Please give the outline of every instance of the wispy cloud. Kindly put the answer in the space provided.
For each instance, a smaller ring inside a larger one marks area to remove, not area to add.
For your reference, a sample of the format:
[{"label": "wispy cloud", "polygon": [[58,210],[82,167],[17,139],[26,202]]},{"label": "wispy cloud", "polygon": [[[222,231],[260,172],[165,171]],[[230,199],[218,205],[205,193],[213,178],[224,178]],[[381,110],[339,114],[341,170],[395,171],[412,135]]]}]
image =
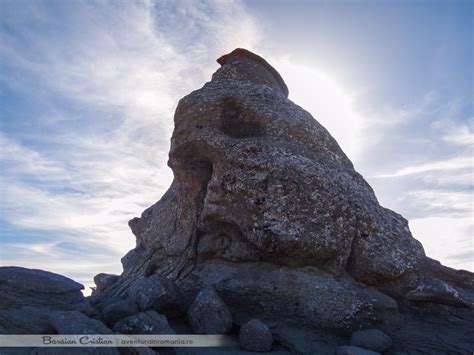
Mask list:
[{"label": "wispy cloud", "polygon": [[[474,133],[471,128],[466,124],[460,125],[452,128],[443,138],[444,141],[451,143],[456,145],[467,146],[471,148],[471,150],[474,149]],[[472,118],[470,122],[474,122],[474,118]]]},{"label": "wispy cloud", "polygon": [[451,159],[439,161],[435,161],[423,164],[416,165],[405,167],[393,173],[382,174],[375,176],[376,178],[399,177],[409,175],[435,171],[453,170],[469,168],[473,169],[474,163],[474,157],[457,157]]},{"label": "wispy cloud", "polygon": [[[253,48],[259,42],[259,33],[253,20],[239,1],[215,1],[62,2],[6,2],[2,4],[4,30],[0,34],[2,58],[2,82],[12,94],[26,99],[28,114],[22,129],[8,130],[10,126],[22,124],[16,112],[3,111],[4,131],[0,136],[2,181],[2,220],[20,230],[41,230],[56,236],[57,240],[38,235],[26,243],[7,236],[3,246],[9,250],[2,258],[2,263],[46,268],[85,280],[95,272],[121,272],[119,257],[134,245],[134,238],[128,230],[127,221],[159,198],[168,187],[173,173],[166,166],[169,139],[173,125],[173,112],[178,99],[203,84],[217,67],[215,60],[218,56],[238,46]],[[73,249],[90,250],[83,255],[73,255]]]},{"label": "wispy cloud", "polygon": [[[415,237],[423,243],[426,253],[431,257],[441,261],[442,263],[457,268],[470,270],[474,270],[474,242],[472,238],[474,225],[472,216],[468,216],[463,218],[439,217],[431,217],[415,219],[410,220],[410,228]],[[436,243],[432,243],[434,238],[436,238]]]},{"label": "wispy cloud", "polygon": [[450,98],[434,90],[425,94],[418,103],[410,107],[385,109],[366,111],[370,117],[362,122],[369,123],[363,130],[365,147],[364,151],[365,161],[358,162],[363,172],[365,168],[369,180],[382,204],[400,213],[409,219],[411,229],[415,237],[422,242],[428,255],[450,266],[472,270],[474,265],[461,251],[474,256],[474,243],[472,225],[474,215],[473,194],[474,172],[474,160],[470,119],[469,101],[460,97]]}]

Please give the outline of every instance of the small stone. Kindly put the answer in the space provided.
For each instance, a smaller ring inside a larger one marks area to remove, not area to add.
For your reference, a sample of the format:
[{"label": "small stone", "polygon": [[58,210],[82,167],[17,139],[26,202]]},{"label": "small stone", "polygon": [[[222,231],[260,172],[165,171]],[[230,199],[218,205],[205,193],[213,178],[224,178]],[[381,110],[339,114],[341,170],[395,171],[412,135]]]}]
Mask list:
[{"label": "small stone", "polygon": [[378,355],[381,353],[377,352],[355,346],[342,346],[337,348],[336,355]]},{"label": "small stone", "polygon": [[104,308],[101,315],[104,320],[108,323],[112,325],[121,319],[125,318],[132,315],[139,313],[140,311],[138,307],[135,303],[128,300],[120,300],[122,301],[115,302],[108,305]]},{"label": "small stone", "polygon": [[381,331],[377,329],[368,329],[354,332],[351,337],[350,344],[356,346],[368,349],[379,352],[383,352],[389,349],[392,345],[392,340],[388,335]]},{"label": "small stone", "polygon": [[148,311],[136,314],[123,319],[117,322],[113,328],[114,331],[123,334],[175,334],[174,330],[170,326],[166,317],[154,311]]},{"label": "small stone", "polygon": [[101,322],[97,320],[88,317],[81,313],[77,311],[68,311],[64,312],[54,312],[50,317],[50,321],[52,325],[58,334],[112,334],[112,331],[108,328]]},{"label": "small stone", "polygon": [[94,276],[94,283],[96,284],[97,288],[96,287],[96,292],[100,292],[109,287],[113,284],[118,281],[119,277],[118,275],[109,274],[105,273],[100,273]]},{"label": "small stone", "polygon": [[209,287],[200,291],[195,300],[188,311],[188,320],[195,333],[200,334],[224,334],[230,331],[232,327],[232,316],[226,305],[214,290],[213,288]]},{"label": "small stone", "polygon": [[240,345],[244,350],[253,351],[257,351],[261,352],[270,351],[272,347],[273,341],[273,337],[269,329],[266,324],[257,319],[252,319],[240,328],[239,337]]},{"label": "small stone", "polygon": [[146,278],[138,279],[131,284],[128,293],[130,301],[135,302],[141,311],[144,311],[153,309],[169,317],[173,317],[184,313],[185,307],[181,293],[173,281],[157,274],[156,274]]}]

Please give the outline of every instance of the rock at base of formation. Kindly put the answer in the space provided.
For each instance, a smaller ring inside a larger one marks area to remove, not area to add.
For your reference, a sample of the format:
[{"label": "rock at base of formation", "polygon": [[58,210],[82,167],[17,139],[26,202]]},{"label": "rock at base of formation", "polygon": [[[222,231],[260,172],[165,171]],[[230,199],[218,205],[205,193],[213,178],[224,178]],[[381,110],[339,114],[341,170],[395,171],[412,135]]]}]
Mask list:
[{"label": "rock at base of formation", "polygon": [[87,315],[92,315],[96,312],[84,297],[81,291],[84,286],[66,277],[49,272],[19,267],[0,267],[0,334],[52,334],[56,332],[50,319],[52,312],[69,311],[81,312]]},{"label": "rock at base of formation", "polygon": [[474,277],[472,273],[450,269],[427,257],[420,242],[412,237],[406,220],[397,213],[380,206],[372,189],[359,173],[331,135],[306,111],[288,99],[288,89],[280,75],[262,58],[241,48],[217,59],[221,66],[204,86],[180,100],[176,110],[168,164],[175,175],[169,189],[157,203],[129,222],[137,246],[122,258],[123,272],[119,278],[105,275],[97,277],[97,290],[90,300],[100,313],[116,300],[133,301],[142,310],[157,312],[190,329],[190,306],[202,301],[198,294],[213,288],[219,300],[216,315],[208,321],[226,323],[218,329],[238,336],[239,327],[257,317],[267,326],[274,340],[272,351],[296,353],[370,353],[371,349],[350,346],[350,335],[358,330],[377,329],[387,335],[383,343],[391,345],[384,353],[473,353],[474,343],[470,340],[474,330]]}]

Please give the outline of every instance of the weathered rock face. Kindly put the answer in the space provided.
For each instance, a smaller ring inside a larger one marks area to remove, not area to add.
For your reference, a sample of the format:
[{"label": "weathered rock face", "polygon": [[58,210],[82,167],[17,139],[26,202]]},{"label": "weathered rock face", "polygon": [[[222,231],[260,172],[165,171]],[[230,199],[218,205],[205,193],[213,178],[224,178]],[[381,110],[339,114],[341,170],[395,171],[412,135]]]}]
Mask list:
[{"label": "weathered rock face", "polygon": [[[260,57],[241,48],[218,59],[222,66],[203,87],[180,100],[175,115],[175,123],[168,163],[174,174],[172,185],[157,203],[129,222],[138,245],[122,259],[124,271],[119,280],[99,294],[105,300],[126,295],[134,280],[156,274],[175,280],[189,305],[201,289],[212,286],[232,312],[234,324],[241,325],[256,317],[277,325],[272,329],[331,329],[343,335],[378,324],[388,334],[398,329],[403,334],[422,317],[425,304],[440,303],[447,306],[470,307],[474,305],[474,279],[471,273],[452,270],[426,257],[421,244],[412,237],[406,220],[398,214],[380,206],[373,191],[327,131],[307,112],[288,99],[288,90],[279,73]],[[456,328],[473,329],[472,310],[459,316],[463,320]],[[455,309],[436,306],[441,315],[436,318],[446,325],[446,315]],[[292,350],[305,348],[293,343]],[[403,350],[404,341],[394,344]]]},{"label": "weathered rock face", "polygon": [[359,281],[374,283],[397,278],[413,268],[424,255],[422,247],[410,234],[406,220],[399,215],[380,206],[371,188],[354,169],[352,164],[329,133],[308,113],[289,100],[281,79],[263,59],[242,50],[218,60],[225,65],[214,74],[211,82],[181,100],[175,113],[175,128],[172,138],[169,163],[176,177],[170,189],[160,202],[146,211],[141,218],[132,220],[130,225],[137,238],[137,243],[146,250],[162,250],[170,257],[186,254],[188,259],[201,260],[220,259],[232,262],[248,262],[265,261],[278,265],[294,267],[313,266],[337,276],[347,272]]},{"label": "weathered rock face", "polygon": [[[472,300],[472,283],[459,275],[452,277],[441,264],[433,268],[420,243],[411,236],[406,219],[394,212],[380,206],[373,191],[327,131],[308,113],[287,98],[288,90],[279,74],[263,59],[245,50],[239,49],[217,60],[222,66],[200,90],[194,91],[179,102],[175,115],[175,129],[172,136],[169,164],[174,173],[174,181],[162,199],[128,224],[137,238],[137,247],[123,258],[124,274],[113,292],[121,293],[130,279],[157,273],[174,279],[185,289],[195,292],[204,280],[212,283],[207,276],[216,265],[237,268],[270,265],[272,270],[299,270],[304,273],[310,290],[324,278],[329,293],[343,282],[348,289],[357,288],[356,281],[376,287],[396,298],[416,289],[425,290],[420,285],[434,273],[453,288],[453,294],[436,297],[430,293],[426,298],[444,301],[457,293],[464,296],[452,302],[467,304]],[[364,296],[357,294],[345,307],[350,309],[353,303],[363,303]],[[225,291],[224,298],[238,296],[241,289]],[[412,299],[423,299],[423,295],[412,293]]]}]

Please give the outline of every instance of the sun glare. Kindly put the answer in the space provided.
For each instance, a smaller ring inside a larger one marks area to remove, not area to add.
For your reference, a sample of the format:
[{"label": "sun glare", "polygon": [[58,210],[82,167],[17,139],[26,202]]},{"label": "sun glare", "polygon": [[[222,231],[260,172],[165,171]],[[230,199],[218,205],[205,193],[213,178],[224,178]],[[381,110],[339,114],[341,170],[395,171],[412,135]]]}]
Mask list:
[{"label": "sun glare", "polygon": [[358,114],[353,110],[351,96],[327,74],[302,65],[296,65],[287,59],[282,60],[276,60],[272,62],[283,77],[289,88],[289,98],[312,114],[314,118],[326,128],[337,141],[346,154],[354,160],[358,152],[358,129],[360,121]]}]

